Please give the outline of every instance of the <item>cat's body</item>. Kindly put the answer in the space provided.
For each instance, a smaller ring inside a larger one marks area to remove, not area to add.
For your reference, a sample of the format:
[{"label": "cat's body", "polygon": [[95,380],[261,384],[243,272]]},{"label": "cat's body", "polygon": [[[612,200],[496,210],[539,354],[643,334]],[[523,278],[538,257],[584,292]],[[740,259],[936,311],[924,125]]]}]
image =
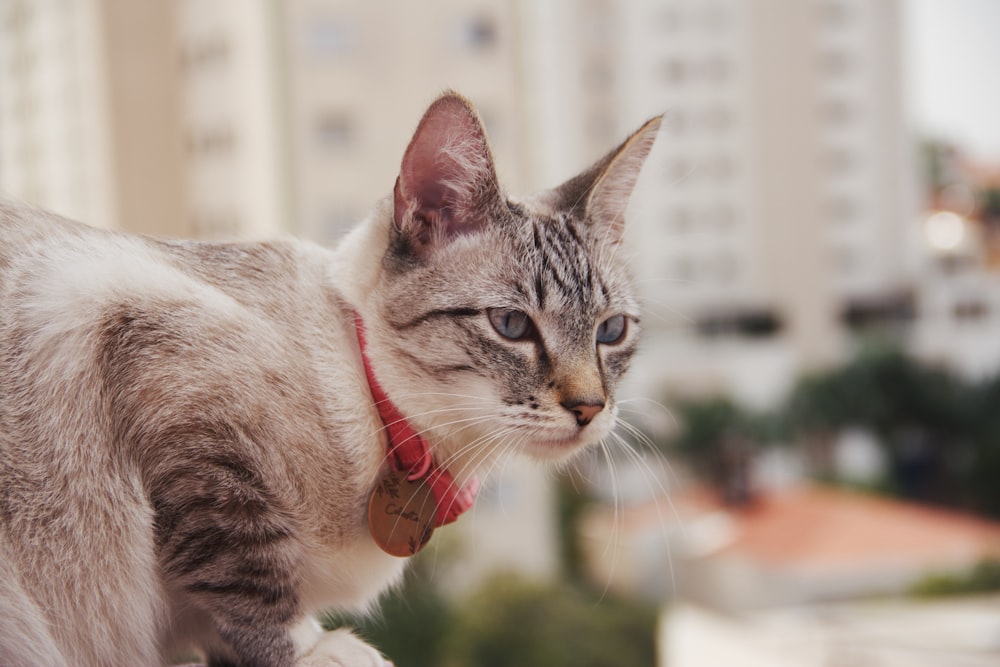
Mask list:
[{"label": "cat's body", "polygon": [[654,122],[590,171],[559,189],[519,204],[501,198],[479,123],[465,102],[447,95],[430,109],[407,152],[395,193],[333,251],[295,240],[248,245],[170,242],[99,231],[24,207],[0,203],[0,661],[1,665],[158,665],[173,646],[195,646],[215,665],[379,665],[380,656],[346,633],[319,634],[304,618],[327,607],[364,608],[398,578],[405,561],[382,553],[370,536],[365,511],[373,487],[387,468],[384,429],[365,374],[355,330],[355,315],[365,323],[368,358],[381,386],[428,443],[435,459],[462,483],[512,449],[555,460],[606,436],[614,422],[613,390],[634,347],[634,332],[614,328],[635,322],[636,310],[626,272],[615,255],[621,212],[656,130]]},{"label": "cat's body", "polygon": [[[152,525],[161,523],[161,542],[173,539],[195,559],[221,559],[244,548],[271,551],[263,559],[287,560],[303,583],[278,581],[272,585],[299,588],[297,604],[315,611],[331,604],[362,605],[393,579],[403,561],[384,554],[368,539],[364,504],[386,456],[375,444],[381,427],[353,344],[352,308],[329,285],[330,256],[318,248],[294,242],[240,247],[160,243],[45,219],[37,211],[0,209],[3,310],[0,367],[0,469],[3,473],[0,510],[5,529],[0,538],[0,572],[14,564],[30,564],[32,570],[0,579],[22,582],[39,608],[59,610],[52,631],[63,645],[86,649],[95,627],[82,619],[113,618],[116,635],[96,644],[105,656],[67,655],[67,664],[154,664],[159,646],[143,636],[169,617],[176,631],[209,627],[203,614],[171,609],[169,584],[160,577],[161,558]],[[243,557],[217,584],[243,586],[254,594]],[[242,513],[261,513],[242,545],[232,534],[244,531]],[[289,527],[294,525],[295,545],[284,544]],[[212,584],[202,568],[197,581]],[[221,510],[206,507],[213,496]],[[4,599],[0,615],[12,610]]]}]

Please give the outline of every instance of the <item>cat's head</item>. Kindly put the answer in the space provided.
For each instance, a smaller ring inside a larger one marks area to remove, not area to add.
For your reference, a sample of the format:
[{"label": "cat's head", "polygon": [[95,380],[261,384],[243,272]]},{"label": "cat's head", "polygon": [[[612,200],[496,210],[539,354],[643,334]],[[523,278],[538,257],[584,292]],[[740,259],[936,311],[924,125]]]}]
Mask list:
[{"label": "cat's head", "polygon": [[625,253],[619,251],[628,199],[660,125],[654,118],[595,165],[557,188],[521,200],[508,199],[500,188],[483,128],[473,107],[459,95],[446,94],[429,107],[405,152],[385,225],[378,276],[367,306],[375,372],[384,388],[418,430],[423,431],[445,465],[453,458],[465,468],[488,462],[498,453],[517,449],[540,459],[558,459],[608,436],[616,421],[615,391],[636,348],[640,314]]}]

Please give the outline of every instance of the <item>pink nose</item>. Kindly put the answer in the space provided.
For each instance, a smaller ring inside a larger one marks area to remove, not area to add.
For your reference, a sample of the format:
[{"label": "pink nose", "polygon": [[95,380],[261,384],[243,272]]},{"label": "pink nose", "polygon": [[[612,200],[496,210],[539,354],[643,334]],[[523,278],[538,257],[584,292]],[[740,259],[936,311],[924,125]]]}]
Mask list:
[{"label": "pink nose", "polygon": [[596,414],[597,414],[603,409],[605,405],[603,401],[594,401],[590,402],[582,401],[574,402],[562,402],[564,408],[574,413],[578,426],[587,426]]}]

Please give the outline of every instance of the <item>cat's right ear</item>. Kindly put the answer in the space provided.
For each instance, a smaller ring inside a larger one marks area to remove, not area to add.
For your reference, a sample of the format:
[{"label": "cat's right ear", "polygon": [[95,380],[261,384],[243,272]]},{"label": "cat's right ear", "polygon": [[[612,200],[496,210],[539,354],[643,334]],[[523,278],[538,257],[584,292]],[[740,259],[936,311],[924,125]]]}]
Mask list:
[{"label": "cat's right ear", "polygon": [[619,146],[606,155],[589,169],[551,191],[549,202],[558,210],[570,212],[583,218],[600,238],[616,243],[620,241],[623,233],[625,212],[642,168],[654,144],[662,122],[662,115],[649,120]]},{"label": "cat's right ear", "polygon": [[436,100],[424,114],[405,152],[394,190],[394,223],[409,251],[417,256],[424,256],[433,246],[445,243],[458,235],[476,232],[486,224],[493,204],[502,199],[497,183],[492,157],[482,124],[472,106],[465,98],[449,92]]}]

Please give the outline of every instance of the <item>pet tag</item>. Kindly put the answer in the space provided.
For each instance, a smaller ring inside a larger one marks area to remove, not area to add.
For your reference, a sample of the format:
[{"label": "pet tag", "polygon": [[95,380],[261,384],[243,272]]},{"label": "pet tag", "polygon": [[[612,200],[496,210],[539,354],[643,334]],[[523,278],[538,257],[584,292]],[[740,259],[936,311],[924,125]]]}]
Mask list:
[{"label": "pet tag", "polygon": [[436,513],[436,502],[430,487],[423,479],[409,480],[404,472],[394,471],[383,477],[372,492],[368,509],[368,521],[371,534],[377,545],[388,554],[398,557],[407,557],[416,554],[429,540],[433,532]]}]

